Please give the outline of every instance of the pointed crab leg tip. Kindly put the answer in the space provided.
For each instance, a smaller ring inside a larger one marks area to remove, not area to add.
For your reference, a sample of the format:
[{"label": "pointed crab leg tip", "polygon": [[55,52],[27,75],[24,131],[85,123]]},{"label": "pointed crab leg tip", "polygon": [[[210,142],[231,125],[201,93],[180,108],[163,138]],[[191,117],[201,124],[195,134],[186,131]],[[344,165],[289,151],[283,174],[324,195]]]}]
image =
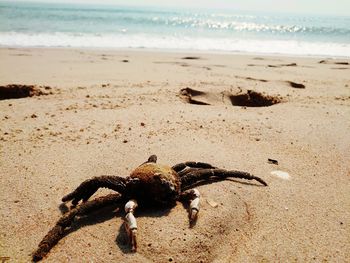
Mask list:
[{"label": "pointed crab leg tip", "polygon": [[262,184],[262,185],[267,186],[269,185],[262,179],[258,177],[255,177],[254,179]]},{"label": "pointed crab leg tip", "polygon": [[43,260],[43,259],[47,254],[48,253],[44,251],[40,251],[40,249],[37,250],[37,251],[32,254],[32,262],[38,262],[42,260]]},{"label": "pointed crab leg tip", "polygon": [[32,258],[32,262],[38,262],[42,260],[42,257],[41,256],[33,255]]},{"label": "pointed crab leg tip", "polygon": [[265,186],[268,186],[268,184],[264,181],[262,179],[261,183]]},{"label": "pointed crab leg tip", "polygon": [[195,222],[197,220],[198,216],[198,210],[196,209],[192,209],[190,215],[190,222]]},{"label": "pointed crab leg tip", "polygon": [[130,235],[131,250],[134,254],[137,250],[137,231],[136,229],[132,229]]},{"label": "pointed crab leg tip", "polygon": [[64,197],[62,197],[61,201],[63,202],[67,202],[71,200],[72,198],[71,199],[71,194],[69,194],[65,195]]}]

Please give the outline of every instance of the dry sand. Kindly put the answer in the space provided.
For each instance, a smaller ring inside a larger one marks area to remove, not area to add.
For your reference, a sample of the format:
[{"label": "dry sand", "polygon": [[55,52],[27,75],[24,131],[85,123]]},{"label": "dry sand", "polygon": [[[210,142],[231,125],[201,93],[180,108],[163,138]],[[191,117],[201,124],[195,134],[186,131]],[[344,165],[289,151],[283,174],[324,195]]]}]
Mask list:
[{"label": "dry sand", "polygon": [[[268,181],[269,187],[260,187],[258,183],[229,180],[198,187],[202,195],[200,215],[196,226],[190,230],[186,211],[180,203],[169,211],[153,211],[138,209],[137,214],[139,229],[139,251],[135,254],[129,253],[122,225],[123,213],[108,209],[77,221],[70,233],[53,248],[44,262],[302,262],[350,262],[350,69],[349,60],[336,60],[316,58],[303,58],[217,54],[191,54],[133,51],[54,49],[11,49],[1,48],[0,53],[0,85],[16,84],[35,85],[46,95],[14,99],[0,100],[0,165],[1,169],[0,216],[0,257],[10,257],[9,262],[29,262],[39,242],[60,216],[60,199],[86,179],[102,174],[126,176],[151,154],[157,154],[159,162],[170,165],[187,160],[204,161],[223,168],[247,171]],[[290,178],[280,177],[270,173],[277,170],[287,172]],[[278,165],[267,162],[269,158],[278,160]],[[187,56],[196,56],[200,59],[183,59]],[[271,106],[249,107],[267,105],[266,101],[273,102]],[[101,190],[97,195],[106,194],[108,190]]]}]

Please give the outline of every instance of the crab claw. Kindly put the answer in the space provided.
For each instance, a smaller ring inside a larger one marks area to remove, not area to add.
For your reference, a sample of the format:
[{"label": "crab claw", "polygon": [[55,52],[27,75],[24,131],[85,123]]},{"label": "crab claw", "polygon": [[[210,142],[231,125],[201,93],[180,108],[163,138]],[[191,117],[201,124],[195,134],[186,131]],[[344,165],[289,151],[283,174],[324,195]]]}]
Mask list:
[{"label": "crab claw", "polygon": [[131,246],[131,250],[132,252],[136,252],[137,248],[137,224],[136,219],[133,213],[134,213],[134,211],[137,207],[138,206],[136,200],[130,200],[130,201],[126,203],[125,208],[126,215],[125,218],[125,225],[126,231],[128,235],[130,244]]}]

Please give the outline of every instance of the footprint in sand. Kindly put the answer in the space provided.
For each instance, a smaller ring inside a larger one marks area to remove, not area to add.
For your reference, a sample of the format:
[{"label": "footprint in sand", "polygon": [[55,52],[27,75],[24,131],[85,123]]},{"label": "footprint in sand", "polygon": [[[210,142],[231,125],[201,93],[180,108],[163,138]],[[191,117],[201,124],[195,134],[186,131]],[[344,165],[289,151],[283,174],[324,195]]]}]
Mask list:
[{"label": "footprint in sand", "polygon": [[192,89],[188,87],[180,90],[180,97],[184,99],[187,103],[201,105],[222,105],[220,104],[235,106],[258,107],[270,106],[281,102],[282,101],[280,97],[267,95],[251,90],[243,91],[239,88],[236,93],[231,91],[215,92],[206,92]]},{"label": "footprint in sand", "polygon": [[322,64],[328,64],[343,65],[350,65],[350,64],[349,62],[339,61],[341,62],[337,61],[322,60],[317,63]]},{"label": "footprint in sand", "polygon": [[[300,83],[298,83],[291,81],[285,81],[287,84],[293,88],[301,89],[305,89],[305,85]],[[269,80],[264,79],[260,79],[249,77],[234,76],[237,78],[253,81],[265,82],[269,82]]]},{"label": "footprint in sand", "polygon": [[270,64],[266,66],[268,67],[272,67],[276,68],[285,67],[295,67],[298,65],[295,63],[289,63],[285,64],[278,64],[274,65]]},{"label": "footprint in sand", "polygon": [[298,83],[290,81],[286,81],[292,88],[303,89],[305,89],[305,85],[303,84]]},{"label": "footprint in sand", "polygon": [[192,56],[185,56],[187,57],[183,57],[180,59],[189,60],[195,60],[202,59],[200,57]]}]

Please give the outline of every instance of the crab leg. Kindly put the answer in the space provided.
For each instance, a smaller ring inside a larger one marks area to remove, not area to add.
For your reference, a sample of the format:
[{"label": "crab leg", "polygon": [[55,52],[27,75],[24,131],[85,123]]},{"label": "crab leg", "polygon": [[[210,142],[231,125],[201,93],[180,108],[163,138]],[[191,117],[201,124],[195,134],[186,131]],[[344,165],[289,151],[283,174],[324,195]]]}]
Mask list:
[{"label": "crab leg", "polygon": [[193,188],[195,189],[190,189],[185,191],[181,194],[181,198],[187,201],[190,201],[189,210],[189,215],[190,223],[192,224],[196,222],[198,216],[200,201],[200,194],[198,190],[199,189]]},{"label": "crab leg", "polygon": [[191,171],[188,173],[184,174],[181,178],[181,184],[183,188],[191,187],[194,184],[201,181],[209,180],[212,178],[224,179],[229,178],[240,178],[248,180],[255,180],[259,182],[265,186],[267,186],[266,182],[260,178],[250,174],[250,173],[239,171],[229,171],[222,169],[200,169],[202,170]]},{"label": "crab leg", "polygon": [[114,190],[122,194],[124,193],[126,180],[122,177],[116,176],[100,176],[98,177],[94,177],[90,179],[86,180],[82,183],[72,192],[68,194],[62,198],[62,202],[66,202],[71,200],[73,205],[77,205],[80,200],[84,201],[84,202],[88,200],[99,188],[106,188]]},{"label": "crab leg", "polygon": [[196,168],[209,169],[213,169],[217,168],[211,165],[212,164],[200,162],[188,161],[189,162],[180,163],[173,166],[172,169],[173,169],[177,172],[179,172],[188,167],[191,168]]},{"label": "crab leg", "polygon": [[57,222],[55,226],[51,229],[38,245],[38,249],[33,253],[32,258],[34,262],[40,261],[51,249],[53,247],[57,244],[59,240],[63,238],[67,233],[65,230],[70,227],[74,220],[78,216],[83,216],[88,214],[91,212],[109,205],[118,204],[121,200],[121,194],[109,194],[109,195],[97,198],[93,200],[84,203],[72,209],[61,217]]},{"label": "crab leg", "polygon": [[131,246],[131,250],[134,252],[136,252],[137,248],[137,224],[135,216],[133,214],[138,205],[136,201],[137,200],[131,200],[126,203],[125,208],[126,215],[125,218],[125,225],[126,231],[128,235],[130,242]]}]

